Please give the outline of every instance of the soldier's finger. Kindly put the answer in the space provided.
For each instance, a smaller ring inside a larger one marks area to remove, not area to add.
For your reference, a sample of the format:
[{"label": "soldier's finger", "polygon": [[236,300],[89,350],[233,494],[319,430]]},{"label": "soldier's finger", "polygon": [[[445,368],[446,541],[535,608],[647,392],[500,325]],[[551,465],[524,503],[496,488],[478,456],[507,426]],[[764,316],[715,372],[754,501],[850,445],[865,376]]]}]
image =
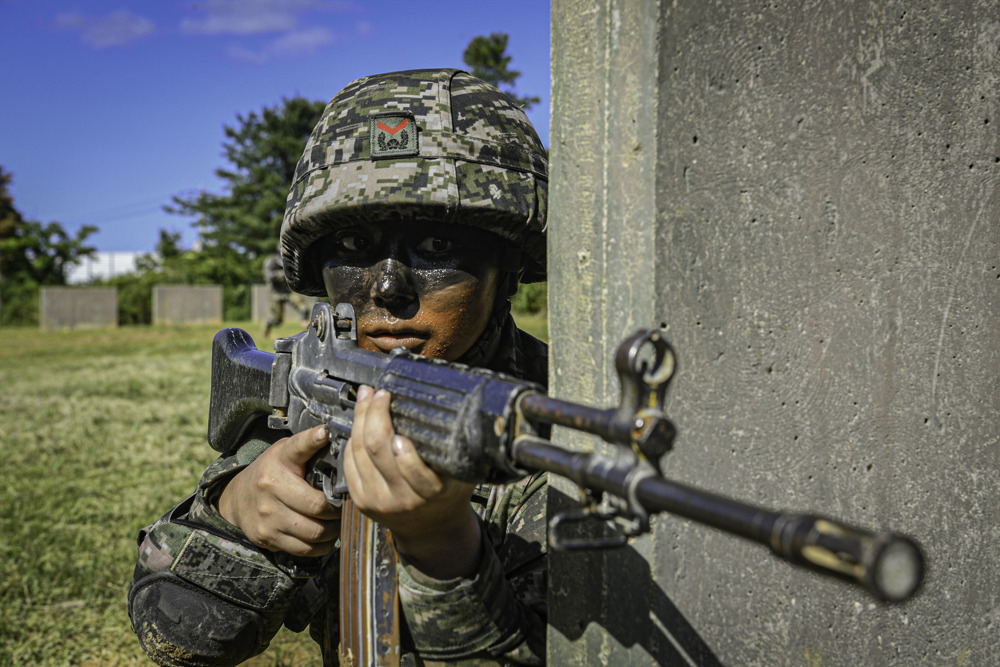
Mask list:
[{"label": "soldier's finger", "polygon": [[286,536],[311,544],[320,544],[335,541],[340,533],[340,520],[322,520],[302,515],[298,515],[282,527],[282,533]]},{"label": "soldier's finger", "polygon": [[398,473],[394,469],[390,441],[394,433],[389,412],[390,395],[386,392],[380,391],[372,394],[359,401],[355,410],[355,420],[348,452],[359,475],[370,488],[378,478],[389,486],[398,480]]},{"label": "soldier's finger", "polygon": [[322,521],[328,521],[339,520],[341,516],[341,509],[331,506],[327,501],[323,492],[306,484],[296,485],[294,489],[290,489],[281,499],[285,506],[295,514]]},{"label": "soldier's finger", "polygon": [[310,557],[319,557],[331,552],[336,547],[336,539],[319,542],[312,542],[304,540],[292,535],[283,534],[275,541],[275,545],[272,551],[283,551],[292,555]]},{"label": "soldier's finger", "polygon": [[364,499],[370,485],[374,485],[378,476],[373,464],[368,457],[364,444],[364,434],[369,404],[374,391],[370,386],[362,385],[358,390],[351,436],[346,444],[344,455],[344,473],[352,498],[357,502]]},{"label": "soldier's finger", "polygon": [[358,390],[355,405],[351,436],[353,440],[363,439],[363,434],[367,420],[367,416],[369,404],[374,391],[370,386],[365,385],[361,385]]},{"label": "soldier's finger", "polygon": [[388,392],[381,390],[374,393],[366,408],[366,418],[363,427],[363,432],[365,450],[379,468],[389,467],[392,462],[391,440],[395,433],[391,420],[390,407],[391,397]]},{"label": "soldier's finger", "polygon": [[429,499],[438,495],[444,490],[444,480],[421,460],[412,441],[405,437],[397,434],[393,437],[391,442],[393,454],[395,458],[395,467],[400,476],[413,491],[422,498]]},{"label": "soldier's finger", "polygon": [[329,428],[325,425],[321,425],[292,435],[283,442],[280,454],[281,458],[293,468],[304,470],[305,466],[316,453],[329,443]]}]

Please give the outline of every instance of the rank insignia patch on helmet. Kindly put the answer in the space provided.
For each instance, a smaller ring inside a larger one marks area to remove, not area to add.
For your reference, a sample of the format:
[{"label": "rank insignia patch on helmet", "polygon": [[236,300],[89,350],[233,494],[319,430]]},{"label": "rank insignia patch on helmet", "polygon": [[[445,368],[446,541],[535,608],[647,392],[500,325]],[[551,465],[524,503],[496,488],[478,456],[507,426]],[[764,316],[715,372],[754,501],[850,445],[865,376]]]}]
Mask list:
[{"label": "rank insignia patch on helmet", "polygon": [[370,155],[372,159],[403,156],[415,156],[419,154],[417,127],[412,114],[394,111],[371,114],[370,119]]}]

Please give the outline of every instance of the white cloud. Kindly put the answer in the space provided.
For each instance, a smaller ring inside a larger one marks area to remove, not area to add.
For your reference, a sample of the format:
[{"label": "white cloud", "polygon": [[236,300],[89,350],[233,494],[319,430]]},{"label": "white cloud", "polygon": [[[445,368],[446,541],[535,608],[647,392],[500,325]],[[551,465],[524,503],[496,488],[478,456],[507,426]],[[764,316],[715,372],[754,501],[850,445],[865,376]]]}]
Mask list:
[{"label": "white cloud", "polygon": [[123,46],[155,32],[155,25],[146,18],[133,14],[125,9],[115,12],[104,18],[92,18],[73,13],[60,14],[56,17],[55,26],[57,28],[79,31],[84,42],[98,49]]},{"label": "white cloud", "polygon": [[[317,25],[306,14],[317,12],[341,10],[351,7],[351,0],[205,0],[192,5],[193,13],[181,20],[180,32],[191,35],[235,35],[245,39],[228,47],[226,53],[232,59],[261,66],[275,58],[292,57],[313,53],[325,46],[334,43],[336,38],[332,30]],[[258,40],[252,42],[252,47],[245,43],[251,36],[274,35],[273,39],[265,44]],[[309,27],[300,27],[303,23]]]},{"label": "white cloud", "polygon": [[227,56],[234,60],[255,65],[262,65],[267,63],[270,59],[270,54],[265,51],[258,52],[236,45],[232,45],[226,49]]},{"label": "white cloud", "polygon": [[326,28],[316,27],[288,33],[282,36],[269,45],[269,50],[276,55],[295,55],[313,53],[320,47],[334,42],[334,34]]},{"label": "white cloud", "polygon": [[232,45],[227,48],[226,53],[229,57],[235,60],[255,65],[262,65],[270,62],[273,58],[290,57],[313,53],[321,47],[334,42],[336,38],[332,32],[324,28],[311,28],[303,30],[290,32],[268,43],[258,50],[254,50],[238,45]]},{"label": "white cloud", "polygon": [[189,34],[238,34],[245,35],[290,32],[298,26],[300,13],[307,11],[336,9],[342,7],[342,3],[325,0],[208,0],[194,5],[200,16],[182,19],[181,32]]},{"label": "white cloud", "polygon": [[181,21],[181,32],[187,34],[244,34],[244,35],[279,32],[294,28],[296,21],[294,16],[277,12],[263,14],[252,14],[212,15],[199,20],[185,19]]}]

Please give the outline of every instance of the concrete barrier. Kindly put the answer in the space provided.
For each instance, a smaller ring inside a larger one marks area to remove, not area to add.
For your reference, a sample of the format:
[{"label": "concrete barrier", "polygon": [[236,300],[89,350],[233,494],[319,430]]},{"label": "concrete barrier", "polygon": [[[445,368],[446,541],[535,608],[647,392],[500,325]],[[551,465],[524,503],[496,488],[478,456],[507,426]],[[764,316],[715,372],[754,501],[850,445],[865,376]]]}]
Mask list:
[{"label": "concrete barrier", "polygon": [[176,324],[221,323],[223,318],[223,296],[222,287],[218,285],[158,285],[153,288],[153,324]]},{"label": "concrete barrier", "polygon": [[[251,321],[265,323],[270,316],[270,302],[269,291],[267,285],[262,284],[252,285],[251,298]],[[289,322],[293,322],[298,321],[300,316],[290,304],[286,302],[284,308],[284,321]],[[313,305],[319,300],[315,297],[307,296],[301,296],[309,312],[311,312]]]},{"label": "concrete barrier", "polygon": [[41,329],[50,330],[85,328],[118,327],[118,310],[117,289],[110,288],[43,287],[40,292],[40,319]]},{"label": "concrete barrier", "polygon": [[[548,664],[746,666],[996,664],[998,591],[1000,379],[1000,155],[996,128],[1000,106],[1000,4],[986,0],[957,3],[870,2],[784,3],[560,0],[552,3],[552,110],[549,255],[552,392],[581,401],[612,406],[620,390],[611,356],[621,338],[638,327],[664,325],[679,357],[667,404],[679,436],[663,464],[668,477],[768,507],[824,513],[870,530],[895,529],[921,540],[930,563],[924,591],[903,607],[879,606],[859,590],[779,562],[766,549],[669,515],[654,518],[652,534],[600,553],[550,553]],[[552,476],[547,498],[578,495]],[[576,434],[556,433],[564,444],[587,449]]]}]

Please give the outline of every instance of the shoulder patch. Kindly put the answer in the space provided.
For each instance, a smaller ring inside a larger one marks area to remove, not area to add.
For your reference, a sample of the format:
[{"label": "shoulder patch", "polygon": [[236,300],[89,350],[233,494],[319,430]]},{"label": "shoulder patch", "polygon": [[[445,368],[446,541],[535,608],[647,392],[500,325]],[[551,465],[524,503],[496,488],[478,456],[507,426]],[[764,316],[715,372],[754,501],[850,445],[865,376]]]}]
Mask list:
[{"label": "shoulder patch", "polygon": [[372,160],[386,157],[415,156],[419,154],[418,143],[418,133],[413,114],[396,111],[387,111],[370,114],[370,155]]}]

